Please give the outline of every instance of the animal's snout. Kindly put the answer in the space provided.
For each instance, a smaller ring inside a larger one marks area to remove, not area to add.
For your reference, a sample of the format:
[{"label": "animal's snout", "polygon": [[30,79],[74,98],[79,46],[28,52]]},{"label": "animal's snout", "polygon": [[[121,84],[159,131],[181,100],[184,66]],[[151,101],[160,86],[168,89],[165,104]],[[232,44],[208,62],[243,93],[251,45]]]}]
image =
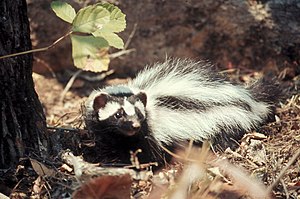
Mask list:
[{"label": "animal's snout", "polygon": [[132,122],[132,129],[134,130],[138,130],[142,127],[141,126],[140,122],[134,121],[136,122]]}]

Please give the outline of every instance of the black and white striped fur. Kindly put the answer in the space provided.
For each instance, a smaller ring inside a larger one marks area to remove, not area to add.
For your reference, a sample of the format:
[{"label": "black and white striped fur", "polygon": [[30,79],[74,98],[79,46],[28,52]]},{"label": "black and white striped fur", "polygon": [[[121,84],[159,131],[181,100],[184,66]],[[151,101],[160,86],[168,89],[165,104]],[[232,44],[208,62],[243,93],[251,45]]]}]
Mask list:
[{"label": "black and white striped fur", "polygon": [[126,85],[107,87],[93,92],[86,103],[86,125],[88,129],[94,132],[98,141],[97,148],[98,157],[105,162],[114,161],[122,163],[129,163],[129,152],[140,148],[144,151],[139,155],[141,162],[160,161],[164,158],[159,146],[173,146],[179,143],[192,139],[197,142],[201,142],[205,140],[211,140],[224,146],[230,145],[229,138],[237,138],[243,133],[255,129],[267,121],[273,115],[274,99],[278,93],[275,85],[264,85],[259,82],[248,87],[232,84],[214,71],[208,62],[196,62],[188,60],[173,59],[144,69],[135,79]]}]

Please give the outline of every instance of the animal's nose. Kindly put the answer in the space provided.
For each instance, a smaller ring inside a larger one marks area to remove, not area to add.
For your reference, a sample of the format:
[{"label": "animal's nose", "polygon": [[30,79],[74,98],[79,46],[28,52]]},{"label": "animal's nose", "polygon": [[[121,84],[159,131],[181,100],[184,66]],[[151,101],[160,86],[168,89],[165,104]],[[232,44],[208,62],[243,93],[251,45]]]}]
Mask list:
[{"label": "animal's nose", "polygon": [[132,128],[135,130],[139,130],[141,126],[139,122],[133,122],[132,124]]}]

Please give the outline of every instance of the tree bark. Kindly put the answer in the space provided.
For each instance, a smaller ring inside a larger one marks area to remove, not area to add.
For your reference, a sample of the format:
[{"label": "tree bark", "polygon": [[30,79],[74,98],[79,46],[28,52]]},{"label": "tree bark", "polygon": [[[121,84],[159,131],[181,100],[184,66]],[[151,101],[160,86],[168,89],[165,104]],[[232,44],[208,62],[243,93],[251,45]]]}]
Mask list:
[{"label": "tree bark", "polygon": [[[41,104],[35,91],[32,76],[32,54],[24,55],[0,60],[0,116],[1,120],[0,125],[0,168],[6,168],[14,166],[18,162],[19,158],[29,154],[30,152],[34,152],[44,157],[48,151],[47,147],[49,146],[47,139],[45,118]],[[0,55],[6,55],[31,49],[31,45],[29,25],[27,14],[27,6],[25,0],[2,0],[0,3]]]}]

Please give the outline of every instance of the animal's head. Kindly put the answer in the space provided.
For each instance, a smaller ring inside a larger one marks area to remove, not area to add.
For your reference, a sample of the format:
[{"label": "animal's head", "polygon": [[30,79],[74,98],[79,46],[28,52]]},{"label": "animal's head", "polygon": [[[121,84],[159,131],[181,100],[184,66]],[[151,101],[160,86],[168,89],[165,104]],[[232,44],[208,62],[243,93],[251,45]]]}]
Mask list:
[{"label": "animal's head", "polygon": [[139,132],[144,121],[146,117],[146,109],[145,109],[147,102],[147,97],[145,93],[141,92],[134,94],[131,92],[107,92],[105,90],[96,94],[93,101],[93,109],[97,116],[98,121],[104,124],[107,128],[111,128],[115,130],[117,129],[120,133],[126,136],[132,136]]}]

